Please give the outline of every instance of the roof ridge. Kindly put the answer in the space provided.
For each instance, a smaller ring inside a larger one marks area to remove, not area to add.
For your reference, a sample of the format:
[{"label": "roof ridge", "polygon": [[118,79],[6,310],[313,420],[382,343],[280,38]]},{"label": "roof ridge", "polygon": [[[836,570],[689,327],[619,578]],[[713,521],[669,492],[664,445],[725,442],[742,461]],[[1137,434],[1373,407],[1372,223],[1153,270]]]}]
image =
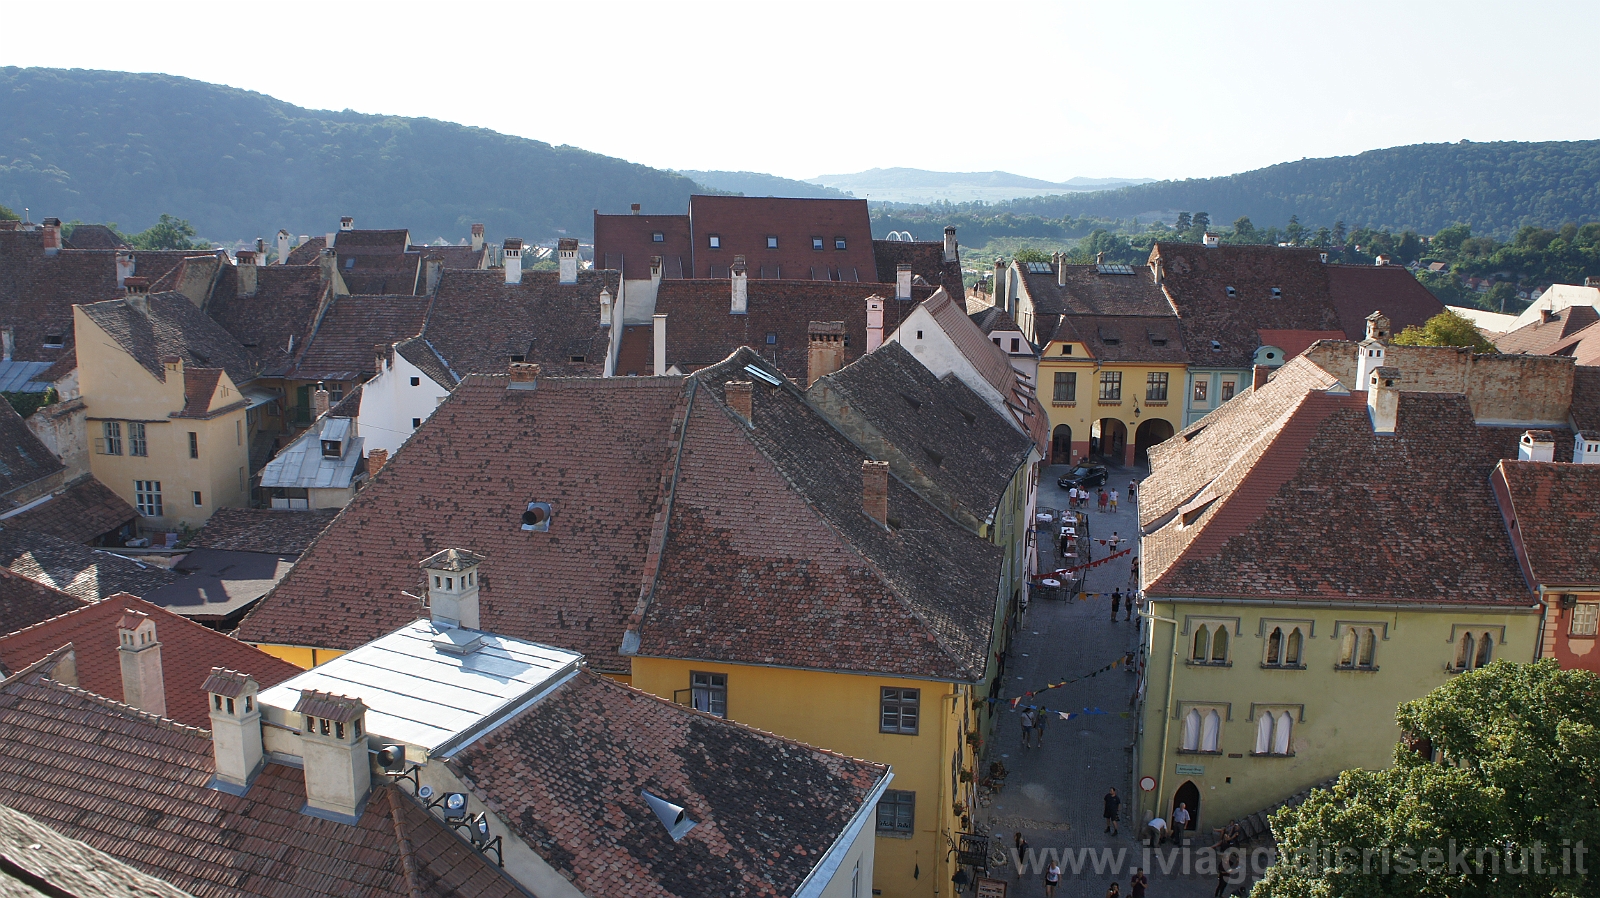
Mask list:
[{"label": "roof ridge", "polygon": [[[80,611],[86,608],[94,607],[99,602],[91,602],[53,586],[16,573],[0,565],[0,579],[7,578],[14,578],[44,589],[61,594],[78,603],[78,607],[53,617],[42,620],[10,632],[0,633],[0,638],[5,638],[30,631]],[[103,601],[109,601],[114,597],[108,597]]]}]

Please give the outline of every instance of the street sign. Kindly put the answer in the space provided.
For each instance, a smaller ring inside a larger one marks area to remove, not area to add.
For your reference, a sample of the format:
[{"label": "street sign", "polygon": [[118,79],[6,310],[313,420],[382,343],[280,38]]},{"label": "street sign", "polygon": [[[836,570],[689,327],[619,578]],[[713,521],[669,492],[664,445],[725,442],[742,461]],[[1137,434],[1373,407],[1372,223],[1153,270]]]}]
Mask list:
[{"label": "street sign", "polygon": [[1178,764],[1176,767],[1176,774],[1182,776],[1195,776],[1204,775],[1205,769],[1203,765],[1194,765]]},{"label": "street sign", "polygon": [[1146,776],[1139,781],[1140,788],[1145,792],[1151,792],[1155,790],[1157,783],[1154,777]]},{"label": "street sign", "polygon": [[976,898],[1006,898],[1007,892],[1007,886],[1006,882],[985,877],[981,877],[976,880]]}]

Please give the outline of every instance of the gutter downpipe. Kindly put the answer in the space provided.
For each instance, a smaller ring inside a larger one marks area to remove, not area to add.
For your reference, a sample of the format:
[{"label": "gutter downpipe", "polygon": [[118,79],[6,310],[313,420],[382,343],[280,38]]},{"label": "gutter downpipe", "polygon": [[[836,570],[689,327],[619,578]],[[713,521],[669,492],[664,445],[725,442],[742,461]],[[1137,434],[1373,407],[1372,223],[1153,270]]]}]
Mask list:
[{"label": "gutter downpipe", "polygon": [[1178,623],[1175,619],[1161,618],[1150,612],[1141,612],[1142,616],[1153,622],[1157,621],[1172,624],[1172,655],[1169,665],[1169,673],[1166,696],[1163,709],[1163,731],[1158,771],[1156,792],[1157,796],[1156,816],[1161,816],[1164,791],[1164,779],[1170,730],[1170,714],[1175,678],[1175,670],[1178,657],[1177,645]]}]

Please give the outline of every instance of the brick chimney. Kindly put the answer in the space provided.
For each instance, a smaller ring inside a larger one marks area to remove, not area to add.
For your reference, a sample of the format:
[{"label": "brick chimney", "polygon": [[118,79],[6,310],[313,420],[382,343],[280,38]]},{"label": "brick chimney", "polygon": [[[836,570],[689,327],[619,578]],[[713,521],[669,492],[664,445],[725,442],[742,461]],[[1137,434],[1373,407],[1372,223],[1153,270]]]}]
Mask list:
[{"label": "brick chimney", "polygon": [[888,486],[889,462],[866,460],[862,462],[863,490],[863,512],[881,526],[888,528]]},{"label": "brick chimney", "polygon": [[301,752],[305,783],[306,801],[304,813],[344,823],[356,823],[371,788],[371,769],[365,723],[366,707],[362,699],[305,689],[293,709],[301,715]]},{"label": "brick chimney", "polygon": [[818,322],[814,321],[808,323],[808,370],[807,383],[808,387],[821,377],[832,373],[843,367],[845,324],[841,321]]},{"label": "brick chimney", "polygon": [[278,265],[288,264],[289,256],[293,248],[293,239],[291,234],[285,229],[280,229],[277,233],[276,238],[278,257]]},{"label": "brick chimney", "polygon": [[125,703],[148,713],[160,716],[166,716],[164,683],[160,643],[157,638],[155,623],[147,613],[126,609],[117,623],[119,656]]},{"label": "brick chimney", "polygon": [[329,391],[325,389],[323,382],[318,382],[313,393],[313,406],[315,417],[319,418],[327,414],[329,410],[331,397]]},{"label": "brick chimney", "polygon": [[912,272],[911,265],[902,262],[896,266],[896,285],[895,299],[900,300],[911,300]]},{"label": "brick chimney", "polygon": [[236,273],[238,277],[238,293],[242,296],[254,296],[258,289],[258,260],[257,253],[252,251],[239,251],[236,255]]},{"label": "brick chimney", "polygon": [[1400,376],[1400,369],[1388,366],[1374,368],[1366,381],[1369,416],[1375,433],[1392,435],[1395,431],[1397,419]]},{"label": "brick chimney", "polygon": [[1269,379],[1269,375],[1271,370],[1268,366],[1262,365],[1255,365],[1253,368],[1253,390],[1259,390],[1267,384]]},{"label": "brick chimney", "polygon": [[518,238],[505,238],[503,245],[503,261],[505,284],[520,284],[522,276],[521,263],[522,240]]},{"label": "brick chimney", "polygon": [[578,265],[578,241],[574,238],[560,238],[558,242],[558,256],[559,284],[573,284],[577,283]]},{"label": "brick chimney", "polygon": [[369,478],[374,477],[378,474],[387,462],[388,454],[386,449],[376,448],[369,451],[367,458],[367,467]]},{"label": "brick chimney", "polygon": [[1518,460],[1530,461],[1553,462],[1554,458],[1555,439],[1553,433],[1547,430],[1526,430],[1519,440],[1518,453]]},{"label": "brick chimney", "polygon": [[451,548],[437,553],[419,563],[427,580],[426,587],[431,620],[438,624],[475,630],[480,628],[479,584],[478,571],[484,558],[464,549]]},{"label": "brick chimney", "polygon": [[341,217],[340,226],[340,232],[346,232],[354,230],[353,223],[353,217],[347,216]]},{"label": "brick chimney", "polygon": [[867,327],[865,351],[869,353],[877,349],[882,345],[884,337],[884,310],[885,302],[881,297],[874,295],[866,298],[866,309]]},{"label": "brick chimney", "polygon": [[541,366],[536,363],[521,361],[511,361],[508,365],[508,389],[519,390],[537,390],[537,382],[541,372]]},{"label": "brick chimney", "polygon": [[485,242],[485,231],[483,223],[474,223],[471,227],[471,247],[474,252],[479,252],[483,249]]},{"label": "brick chimney", "polygon": [[994,306],[1010,311],[1005,304],[1009,301],[1005,298],[1006,289],[1006,263],[1004,259],[997,257],[994,261],[992,286],[993,292],[992,297]]},{"label": "brick chimney", "polygon": [[56,255],[60,250],[62,241],[61,232],[61,222],[59,218],[45,218],[41,225],[43,250],[46,256]]},{"label": "brick chimney", "polygon": [[261,767],[264,757],[261,727],[261,715],[257,701],[260,686],[249,674],[215,666],[201,688],[209,695],[209,711],[216,771],[213,786],[234,794],[242,794]]},{"label": "brick chimney", "polygon": [[633,215],[637,215],[641,214],[641,203],[632,203],[630,208]]},{"label": "brick chimney", "polygon": [[944,243],[943,258],[945,262],[953,262],[958,261],[959,257],[955,226],[946,226],[944,230]]},{"label": "brick chimney", "polygon": [[667,315],[663,313],[655,313],[652,317],[653,367],[653,375],[662,376],[667,373]]},{"label": "brick chimney", "polygon": [[149,278],[134,276],[126,278],[124,282],[125,296],[125,303],[131,308],[145,316],[149,316]]},{"label": "brick chimney", "polygon": [[126,279],[134,274],[135,268],[134,258],[130,250],[120,249],[115,252],[115,262],[118,288],[124,288]]},{"label": "brick chimney", "polygon": [[730,381],[724,384],[724,392],[727,405],[747,424],[753,423],[753,381]]},{"label": "brick chimney", "polygon": [[735,255],[731,268],[732,296],[731,305],[731,314],[740,315],[746,314],[748,309],[748,281],[746,261],[744,256]]}]

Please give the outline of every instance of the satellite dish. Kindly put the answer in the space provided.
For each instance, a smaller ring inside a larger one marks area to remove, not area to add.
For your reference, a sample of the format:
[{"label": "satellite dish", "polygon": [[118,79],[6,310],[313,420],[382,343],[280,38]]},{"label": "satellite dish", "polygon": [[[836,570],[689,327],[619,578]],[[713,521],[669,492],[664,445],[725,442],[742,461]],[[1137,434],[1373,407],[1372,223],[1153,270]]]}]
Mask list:
[{"label": "satellite dish", "polygon": [[419,787],[417,794],[418,797],[424,800],[431,799],[434,793],[434,788],[430,785],[423,785]]}]

